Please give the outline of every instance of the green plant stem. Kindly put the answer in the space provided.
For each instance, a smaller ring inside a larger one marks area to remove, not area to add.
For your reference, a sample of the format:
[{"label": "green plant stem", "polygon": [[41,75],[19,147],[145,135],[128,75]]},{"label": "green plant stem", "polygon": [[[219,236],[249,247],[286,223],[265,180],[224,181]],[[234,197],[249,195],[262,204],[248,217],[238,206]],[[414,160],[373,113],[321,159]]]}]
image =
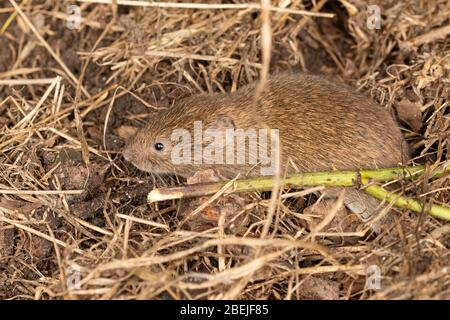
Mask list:
[{"label": "green plant stem", "polygon": [[[420,213],[424,211],[424,208],[422,203],[416,200],[410,198],[404,197],[394,193],[390,192],[379,186],[375,185],[372,185],[365,188],[364,191],[375,198],[381,201],[385,200],[390,203],[397,207],[402,208],[408,209],[412,211]],[[437,218],[445,219],[446,220],[450,220],[450,208],[438,205],[431,205],[427,213]]]},{"label": "green plant stem", "polygon": [[[314,186],[337,187],[335,186],[350,187],[356,187],[360,188],[371,181],[383,182],[398,179],[412,179],[420,177],[424,170],[424,166],[413,166],[409,167],[401,167],[354,171],[343,171],[300,173],[294,174],[282,179],[281,184],[287,187]],[[149,193],[147,198],[149,203],[168,200],[209,195],[214,194],[222,189],[229,181],[220,182],[195,184],[178,187],[155,189]],[[364,188],[367,193],[380,200],[385,199],[397,207],[409,209],[418,212],[423,212],[423,204],[419,201],[404,197],[387,191],[381,187],[376,185],[371,185]],[[272,190],[273,184],[273,177],[255,177],[255,178],[235,180],[233,184],[223,193],[237,193],[257,191],[268,191]],[[450,208],[438,205],[432,205],[428,213],[432,215],[446,220],[450,220]],[[436,170],[433,174],[433,178],[441,177],[450,172],[450,167]]]}]

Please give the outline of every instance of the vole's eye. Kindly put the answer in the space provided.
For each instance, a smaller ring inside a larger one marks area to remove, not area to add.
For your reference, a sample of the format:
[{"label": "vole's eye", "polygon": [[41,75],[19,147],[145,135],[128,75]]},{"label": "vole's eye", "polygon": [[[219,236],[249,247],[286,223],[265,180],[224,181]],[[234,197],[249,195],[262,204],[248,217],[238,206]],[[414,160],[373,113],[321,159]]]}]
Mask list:
[{"label": "vole's eye", "polygon": [[158,142],[154,144],[154,149],[158,151],[162,151],[164,148],[164,144],[160,142]]}]

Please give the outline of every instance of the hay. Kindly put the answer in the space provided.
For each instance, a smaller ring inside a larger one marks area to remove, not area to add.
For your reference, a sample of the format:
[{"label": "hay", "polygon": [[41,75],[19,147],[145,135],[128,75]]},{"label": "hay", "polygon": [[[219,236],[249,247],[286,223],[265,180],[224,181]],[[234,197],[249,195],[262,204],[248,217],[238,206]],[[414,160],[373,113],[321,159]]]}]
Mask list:
[{"label": "hay", "polygon": [[[281,195],[255,194],[218,201],[213,213],[230,203],[236,224],[227,224],[225,213],[212,228],[188,231],[180,226],[180,208],[192,206],[174,201],[146,206],[145,195],[153,187],[180,184],[175,178],[145,175],[123,161],[120,152],[125,138],[161,108],[167,108],[182,97],[205,92],[229,92],[260,78],[261,72],[304,71],[324,74],[357,87],[397,115],[417,163],[441,164],[450,160],[449,117],[450,76],[449,9],[447,0],[421,1],[375,1],[382,11],[382,29],[367,29],[367,14],[364,2],[357,0],[333,2],[265,1],[261,16],[259,5],[215,0],[212,7],[196,0],[178,5],[166,3],[143,7],[130,0],[119,7],[87,0],[79,2],[82,13],[81,30],[66,28],[67,6],[75,1],[2,1],[0,13],[0,298],[31,299],[217,299],[226,298],[249,299],[373,299],[450,298],[450,230],[447,223],[428,216],[388,207],[377,217],[380,233],[371,232],[374,222],[363,223],[334,204],[328,205],[312,191],[298,192],[284,190]],[[403,182],[399,190],[406,195],[419,198],[427,203],[450,204],[449,176],[432,181]],[[380,290],[372,290],[366,285],[367,266],[376,266],[382,274]]]}]

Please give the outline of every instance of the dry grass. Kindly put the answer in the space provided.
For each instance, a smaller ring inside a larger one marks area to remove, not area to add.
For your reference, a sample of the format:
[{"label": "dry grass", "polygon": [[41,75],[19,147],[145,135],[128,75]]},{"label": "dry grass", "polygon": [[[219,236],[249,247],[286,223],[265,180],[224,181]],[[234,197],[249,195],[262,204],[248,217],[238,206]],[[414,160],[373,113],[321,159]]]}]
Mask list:
[{"label": "dry grass", "polygon": [[[204,231],[181,224],[180,205],[177,201],[147,206],[144,195],[153,187],[180,183],[172,177],[155,177],[138,172],[122,160],[120,152],[125,137],[154,113],[183,97],[202,92],[233,91],[265,74],[289,70],[321,73],[351,84],[370,95],[399,117],[417,163],[427,163],[432,166],[450,160],[449,118],[450,74],[449,9],[447,0],[378,1],[383,19],[382,30],[368,30],[364,1],[354,0],[335,2],[318,1],[313,5],[305,1],[264,1],[260,16],[258,5],[215,1],[215,7],[206,7],[196,0],[174,9],[167,5],[145,7],[130,5],[117,6],[80,1],[83,17],[80,31],[66,28],[66,6],[75,2],[25,0],[18,2],[1,0],[0,12],[0,298],[21,299],[173,299],[186,298],[289,299],[334,298],[346,299],[435,298],[450,299],[450,229],[448,223],[404,210],[385,208],[374,221],[363,223],[346,213],[338,201],[329,207],[313,191],[297,192],[285,190],[272,196],[252,194],[216,200],[218,208],[231,201],[236,224],[230,227],[221,213],[216,225]],[[404,182],[401,186],[404,193],[431,203],[450,204],[449,176],[433,181]],[[369,290],[366,284],[366,268],[374,264],[382,270],[381,291]],[[68,288],[74,268],[81,271],[80,288]],[[379,233],[369,232],[376,222]],[[334,15],[316,15],[318,11]]]}]

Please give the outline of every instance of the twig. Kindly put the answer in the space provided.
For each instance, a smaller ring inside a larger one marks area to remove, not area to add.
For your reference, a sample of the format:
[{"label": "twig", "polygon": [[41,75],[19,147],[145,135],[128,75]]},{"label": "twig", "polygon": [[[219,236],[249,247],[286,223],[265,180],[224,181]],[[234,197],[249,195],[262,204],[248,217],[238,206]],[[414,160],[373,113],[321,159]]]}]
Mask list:
[{"label": "twig", "polygon": [[61,194],[70,195],[77,195],[81,194],[86,190],[25,190],[5,189],[0,189],[0,194],[19,195],[63,195]]},{"label": "twig", "polygon": [[[397,207],[402,208],[408,209],[412,211],[420,213],[424,211],[424,205],[420,202],[416,200],[401,196],[397,194],[390,192],[379,186],[375,185],[371,185],[364,189],[365,192],[376,198],[381,201],[385,200],[390,203]],[[431,205],[428,213],[434,217],[444,219],[450,221],[450,208],[438,205]]]},{"label": "twig", "polygon": [[[374,178],[378,181],[384,181],[392,179],[396,177],[403,177],[406,171],[406,178],[417,174],[423,171],[423,166],[417,166],[406,169],[404,168],[390,168],[377,170],[351,171],[318,172],[310,173],[299,173],[291,175],[281,181],[284,186],[315,186],[319,185],[328,186],[356,186],[356,182],[364,178],[369,180]],[[195,197],[214,194],[223,187],[226,182],[213,182],[215,183],[194,184],[185,186],[155,189],[148,194],[148,203],[177,199],[188,197]],[[272,189],[273,181],[272,177],[256,177],[256,178],[236,180],[232,188],[227,191],[229,193],[234,193],[258,191],[269,191]]]},{"label": "twig", "polygon": [[117,217],[121,218],[126,220],[135,222],[148,225],[155,227],[164,229],[168,231],[169,229],[170,228],[166,225],[158,223],[144,219],[139,218],[127,215],[121,214],[116,214]]},{"label": "twig", "polygon": [[256,88],[255,93],[254,102],[255,106],[260,95],[266,84],[268,78],[271,58],[272,38],[271,18],[270,13],[270,0],[261,0],[261,18],[262,22],[261,31],[261,46],[262,62],[262,66],[260,74],[260,80]]},{"label": "twig", "polygon": [[2,35],[6,30],[11,23],[17,15],[17,13],[15,10],[7,19],[3,25],[0,29],[0,35]]},{"label": "twig", "polygon": [[0,80],[0,86],[4,86],[5,85],[9,86],[22,85],[38,85],[51,84],[54,80],[56,78],[43,78],[39,79],[6,79]]},{"label": "twig", "polygon": [[[280,181],[281,185],[294,187],[303,186],[321,186],[332,187],[336,186],[353,187],[361,187],[361,184],[366,184],[372,180],[382,182],[400,178],[411,179],[416,177],[423,172],[425,166],[414,166],[412,167],[401,167],[370,170],[354,171],[344,171],[301,173],[293,174]],[[178,187],[153,189],[148,195],[147,199],[148,203],[214,194],[220,190],[228,181],[223,182],[219,182],[200,184],[195,184]],[[380,200],[385,199],[398,207],[409,209],[416,212],[422,212],[423,208],[421,202],[404,197],[391,193],[376,185],[372,185],[363,189],[369,194]],[[272,190],[273,184],[273,177],[257,177],[256,178],[235,180],[232,186],[226,190],[225,194],[258,191],[268,191]],[[450,220],[450,208],[433,204],[429,210],[429,214],[446,220]],[[450,173],[450,168],[442,168],[435,171],[433,177],[437,178]]]},{"label": "twig", "polygon": [[439,39],[445,39],[450,33],[450,25],[445,25],[445,26],[435,29],[434,29],[427,33],[405,42],[402,42],[401,45],[404,46],[413,47],[417,47],[423,44],[427,43],[432,42]]}]

